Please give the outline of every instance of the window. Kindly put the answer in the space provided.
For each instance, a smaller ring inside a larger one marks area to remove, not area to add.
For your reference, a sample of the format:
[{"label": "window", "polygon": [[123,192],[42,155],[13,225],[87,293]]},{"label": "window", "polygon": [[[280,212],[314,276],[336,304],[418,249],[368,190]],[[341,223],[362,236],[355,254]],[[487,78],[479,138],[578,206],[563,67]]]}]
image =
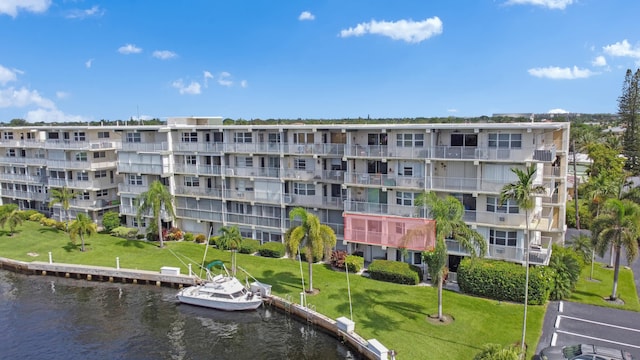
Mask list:
[{"label": "window", "polygon": [[298,134],[294,134],[294,143],[297,144],[313,144],[314,142],[314,134],[312,133],[296,133]]},{"label": "window", "polygon": [[477,145],[477,135],[475,134],[463,134],[453,133],[455,134],[451,134],[451,146],[459,146],[476,147]]},{"label": "window", "polygon": [[197,156],[195,155],[188,155],[186,156],[185,157],[185,164],[188,165],[197,165]]},{"label": "window", "polygon": [[77,161],[81,161],[86,162],[87,160],[87,153],[85,152],[80,152],[75,155],[75,160]]},{"label": "window", "polygon": [[252,133],[250,132],[236,132],[238,133],[234,133],[234,142],[237,143],[252,143]]},{"label": "window", "polygon": [[487,204],[486,209],[488,212],[499,213],[506,213],[515,214],[519,213],[519,208],[517,204],[514,200],[508,199],[504,204],[500,205],[498,197],[489,196],[487,199]]},{"label": "window", "polygon": [[294,168],[298,170],[305,170],[306,168],[306,162],[307,160],[303,158],[296,158],[294,161]]},{"label": "window", "polygon": [[186,176],[184,178],[184,186],[191,187],[199,187],[199,179],[198,177]]},{"label": "window", "polygon": [[489,133],[488,145],[490,148],[517,149],[522,148],[522,134],[517,134],[499,133],[501,134],[493,133]]},{"label": "window", "polygon": [[413,176],[413,167],[409,166],[405,166],[401,168],[399,174],[397,175],[404,176]]},{"label": "window", "polygon": [[368,135],[368,145],[387,145],[387,141],[388,137],[386,133],[385,134],[379,133],[381,134],[375,134],[371,133],[369,134]]},{"label": "window", "polygon": [[50,132],[47,134],[47,138],[51,140],[55,140],[59,139],[59,133],[57,132]]},{"label": "window", "polygon": [[84,172],[80,172],[76,173],[76,179],[79,181],[87,181],[89,180],[88,173]]},{"label": "window", "polygon": [[395,230],[397,234],[400,234],[404,235],[406,230],[406,227],[405,223],[400,222],[396,222],[395,226]]},{"label": "window", "polygon": [[410,192],[403,192],[399,191],[397,192],[396,193],[396,204],[399,205],[409,206],[413,206],[415,196],[416,198],[416,193]]},{"label": "window", "polygon": [[14,137],[13,132],[4,132],[4,139],[7,140],[12,140]]},{"label": "window", "polygon": [[409,133],[407,134],[397,134],[396,138],[398,147],[424,147],[424,134],[413,134]]},{"label": "window", "polygon": [[106,131],[101,131],[103,132],[98,132],[97,134],[99,139],[108,138],[110,138],[110,133]]},{"label": "window", "polygon": [[298,195],[302,195],[311,196],[315,195],[315,185],[314,185],[310,183],[294,183],[294,193]]},{"label": "window", "polygon": [[8,149],[7,152],[7,156],[10,157],[14,157],[16,156],[16,152],[15,149]]},{"label": "window", "polygon": [[88,191],[86,191],[84,192],[77,197],[81,200],[90,200],[90,195]]},{"label": "window", "polygon": [[509,231],[490,229],[489,242],[491,245],[495,245],[515,247],[517,242],[517,231]]},{"label": "window", "polygon": [[271,143],[280,143],[280,133],[269,133],[268,136],[268,142]]},{"label": "window", "polygon": [[251,157],[236,157],[236,166],[241,167],[253,167],[253,158]]},{"label": "window", "polygon": [[418,252],[413,252],[413,264],[416,265],[421,265],[422,263],[422,253]]},{"label": "window", "polygon": [[96,192],[96,197],[108,197],[109,194],[108,189],[101,189]]},{"label": "window", "polygon": [[85,141],[86,139],[86,137],[85,132],[74,132],[74,140],[77,141]]},{"label": "window", "polygon": [[102,158],[106,158],[106,152],[104,151],[93,152],[93,158],[95,159]]},{"label": "window", "polygon": [[142,176],[141,175],[137,175],[129,174],[128,177],[128,184],[131,185],[143,185],[142,178]]},{"label": "window", "polygon": [[142,218],[141,221],[141,223],[138,223],[137,215],[132,218],[132,226],[135,227],[146,227],[146,218]]},{"label": "window", "polygon": [[99,170],[95,172],[94,178],[97,179],[102,178],[106,178],[107,176],[107,171],[105,170]]},{"label": "window", "polygon": [[140,143],[141,141],[141,134],[139,133],[127,133],[126,136],[126,142],[133,143]]},{"label": "window", "polygon": [[182,134],[182,142],[197,142],[198,137],[197,136],[197,132],[185,132],[183,133]]}]

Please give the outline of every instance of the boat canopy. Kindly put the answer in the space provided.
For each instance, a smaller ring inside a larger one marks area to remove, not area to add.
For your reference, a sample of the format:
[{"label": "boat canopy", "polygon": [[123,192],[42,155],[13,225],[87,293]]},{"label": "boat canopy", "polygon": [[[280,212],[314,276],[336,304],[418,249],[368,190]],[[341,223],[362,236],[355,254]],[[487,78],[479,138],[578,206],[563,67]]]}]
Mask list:
[{"label": "boat canopy", "polygon": [[215,260],[205,266],[208,270],[212,270],[210,269],[215,266],[220,268],[224,268],[224,263],[220,260]]}]

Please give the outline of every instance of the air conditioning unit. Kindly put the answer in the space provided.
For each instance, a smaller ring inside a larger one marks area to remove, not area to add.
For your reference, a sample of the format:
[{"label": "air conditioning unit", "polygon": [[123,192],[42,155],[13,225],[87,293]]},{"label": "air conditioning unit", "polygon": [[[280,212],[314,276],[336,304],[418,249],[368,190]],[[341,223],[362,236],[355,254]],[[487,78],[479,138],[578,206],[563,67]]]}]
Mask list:
[{"label": "air conditioning unit", "polygon": [[501,222],[505,222],[505,217],[503,216],[501,216],[497,219]]}]

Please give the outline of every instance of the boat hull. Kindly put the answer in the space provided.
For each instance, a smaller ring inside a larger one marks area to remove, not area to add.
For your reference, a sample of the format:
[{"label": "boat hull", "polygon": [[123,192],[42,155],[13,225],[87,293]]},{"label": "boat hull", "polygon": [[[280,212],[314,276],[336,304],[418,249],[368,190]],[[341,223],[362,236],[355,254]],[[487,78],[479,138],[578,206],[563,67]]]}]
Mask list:
[{"label": "boat hull", "polygon": [[178,301],[182,303],[192,305],[227,311],[239,311],[254,310],[261,306],[263,300],[257,295],[250,299],[242,299],[239,301],[226,301],[218,300],[195,294],[195,295],[190,294],[186,289],[177,295]]}]

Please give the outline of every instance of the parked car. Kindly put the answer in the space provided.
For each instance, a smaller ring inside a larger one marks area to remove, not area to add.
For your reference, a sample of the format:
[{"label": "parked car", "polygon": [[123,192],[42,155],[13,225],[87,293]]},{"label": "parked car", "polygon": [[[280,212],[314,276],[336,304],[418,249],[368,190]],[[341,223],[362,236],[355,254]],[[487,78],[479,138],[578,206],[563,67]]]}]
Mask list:
[{"label": "parked car", "polygon": [[617,349],[609,348],[588,344],[576,344],[578,345],[564,346],[554,346],[543,349],[540,353],[540,358],[543,360],[634,360],[633,356],[629,353],[625,351]]}]

